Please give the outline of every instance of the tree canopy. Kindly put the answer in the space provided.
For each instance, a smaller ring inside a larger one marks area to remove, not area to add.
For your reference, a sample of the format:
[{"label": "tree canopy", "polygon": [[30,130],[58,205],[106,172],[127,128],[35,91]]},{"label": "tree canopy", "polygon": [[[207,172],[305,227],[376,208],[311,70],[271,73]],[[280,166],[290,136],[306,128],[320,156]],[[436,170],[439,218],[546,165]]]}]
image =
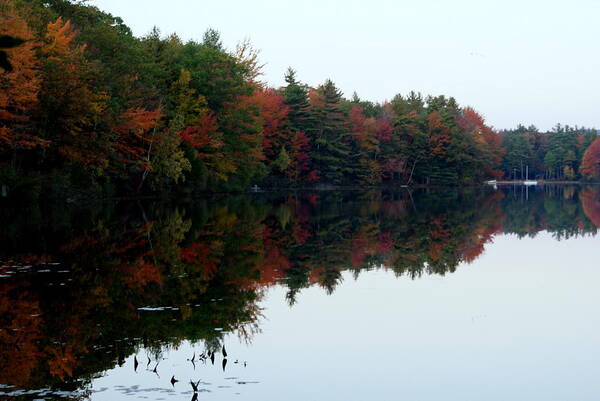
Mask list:
[{"label": "tree canopy", "polygon": [[12,192],[24,183],[57,194],[66,189],[118,193],[242,190],[254,185],[269,187],[302,187],[320,185],[442,185],[475,184],[493,178],[522,179],[528,168],[531,177],[562,180],[594,179],[592,153],[586,151],[598,136],[596,130],[557,125],[551,132],[542,133],[532,126],[497,133],[474,108],[460,106],[454,98],[445,96],[425,96],[416,92],[396,95],[392,100],[379,103],[361,99],[356,92],[347,99],[331,79],[313,88],[301,82],[292,67],[285,72],[285,86],[273,89],[261,81],[261,64],[257,52],[247,40],[231,51],[225,47],[217,30],[208,29],[201,40],[184,42],[175,34],[164,35],[156,28],[143,37],[135,37],[122,20],[86,3],[66,0],[0,0],[0,46],[6,60],[0,76],[0,181]]}]

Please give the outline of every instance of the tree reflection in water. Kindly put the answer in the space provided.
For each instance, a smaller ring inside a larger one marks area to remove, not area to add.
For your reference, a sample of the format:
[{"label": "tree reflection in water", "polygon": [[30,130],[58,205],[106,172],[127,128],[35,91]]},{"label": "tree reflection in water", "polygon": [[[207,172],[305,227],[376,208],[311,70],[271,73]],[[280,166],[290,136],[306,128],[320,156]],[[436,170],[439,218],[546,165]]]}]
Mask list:
[{"label": "tree reflection in water", "polygon": [[426,273],[442,275],[456,271],[460,264],[474,262],[497,233],[508,233],[530,237],[545,229],[559,239],[596,234],[600,223],[600,192],[597,188],[551,186],[523,192],[521,187],[506,187],[499,190],[475,189],[465,191],[337,192],[268,194],[259,196],[234,196],[171,204],[156,202],[126,202],[71,209],[59,205],[16,209],[4,206],[0,241],[0,383],[22,389],[48,388],[80,392],[72,398],[86,397],[92,377],[119,364],[142,347],[149,350],[156,361],[165,350],[178,347],[184,340],[205,345],[206,357],[222,350],[225,333],[235,333],[247,343],[260,332],[261,314],[259,303],[267,287],[279,285],[287,287],[287,301],[293,306],[301,289],[317,284],[330,294],[340,285],[343,271],[350,271],[356,277],[368,269],[386,269],[415,279]]}]

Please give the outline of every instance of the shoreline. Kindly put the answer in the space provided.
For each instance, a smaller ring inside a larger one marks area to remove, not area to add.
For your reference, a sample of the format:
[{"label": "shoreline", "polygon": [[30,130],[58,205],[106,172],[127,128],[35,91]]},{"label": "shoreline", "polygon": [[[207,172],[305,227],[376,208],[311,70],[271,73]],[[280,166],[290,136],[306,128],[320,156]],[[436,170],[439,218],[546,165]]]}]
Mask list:
[{"label": "shoreline", "polygon": [[[592,186],[600,186],[600,182],[564,181],[538,181],[536,185],[526,185],[524,180],[510,181],[504,180],[493,182],[486,182],[474,184],[438,185],[401,185],[397,184],[391,185],[365,186],[344,185],[323,185],[296,187],[250,187],[243,190],[233,191],[223,191],[183,192],[175,191],[167,194],[163,193],[129,194],[103,196],[99,193],[88,193],[77,191],[64,193],[63,196],[54,196],[47,198],[43,196],[35,197],[29,203],[46,203],[80,205],[95,203],[129,201],[169,201],[175,199],[208,199],[217,197],[228,196],[271,194],[281,193],[324,192],[346,191],[350,192],[355,191],[406,191],[411,192],[415,190],[448,191],[474,190],[497,186],[530,186],[534,187],[553,186],[566,186],[570,185],[579,187]],[[14,203],[21,203],[23,199],[18,197],[2,196],[0,200],[0,209]]]},{"label": "shoreline", "polygon": [[[555,181],[537,180],[537,185],[595,185],[599,185],[600,183],[596,182],[574,181]],[[530,180],[504,180],[500,181],[496,181],[495,184],[498,185],[523,185],[527,181],[532,181]],[[486,182],[485,185],[493,185],[490,183]]]}]

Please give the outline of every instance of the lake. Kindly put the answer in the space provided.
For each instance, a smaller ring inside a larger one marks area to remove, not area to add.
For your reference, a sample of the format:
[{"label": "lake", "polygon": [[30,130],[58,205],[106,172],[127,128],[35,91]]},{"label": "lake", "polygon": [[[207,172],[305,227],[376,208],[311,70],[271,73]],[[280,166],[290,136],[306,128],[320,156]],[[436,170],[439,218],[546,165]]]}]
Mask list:
[{"label": "lake", "polygon": [[600,187],[550,186],[502,186],[494,188],[260,193],[176,201],[120,201],[84,206],[48,204],[0,208],[0,398],[10,400],[346,400],[599,400],[600,310]]}]

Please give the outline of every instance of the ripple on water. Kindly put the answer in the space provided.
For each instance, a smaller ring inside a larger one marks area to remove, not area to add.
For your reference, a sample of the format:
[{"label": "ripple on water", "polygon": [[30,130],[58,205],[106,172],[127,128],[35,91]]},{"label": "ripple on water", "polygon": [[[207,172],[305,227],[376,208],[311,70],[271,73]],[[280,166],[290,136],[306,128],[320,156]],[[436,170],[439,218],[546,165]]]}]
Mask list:
[{"label": "ripple on water", "polygon": [[180,309],[177,307],[163,306],[165,307],[138,307],[137,310],[144,311],[163,311],[168,310],[177,311]]},{"label": "ripple on water", "polygon": [[[0,391],[0,396],[7,397],[19,397],[23,396],[34,395],[42,397],[52,397],[52,399],[56,399],[56,397],[63,398],[76,398],[81,397],[85,394],[77,391],[53,391],[47,388],[43,388],[41,389],[34,389],[26,390],[18,389],[11,391]],[[7,389],[14,388],[14,386],[0,384],[0,389]],[[43,400],[43,398],[38,398],[38,400]]]}]

